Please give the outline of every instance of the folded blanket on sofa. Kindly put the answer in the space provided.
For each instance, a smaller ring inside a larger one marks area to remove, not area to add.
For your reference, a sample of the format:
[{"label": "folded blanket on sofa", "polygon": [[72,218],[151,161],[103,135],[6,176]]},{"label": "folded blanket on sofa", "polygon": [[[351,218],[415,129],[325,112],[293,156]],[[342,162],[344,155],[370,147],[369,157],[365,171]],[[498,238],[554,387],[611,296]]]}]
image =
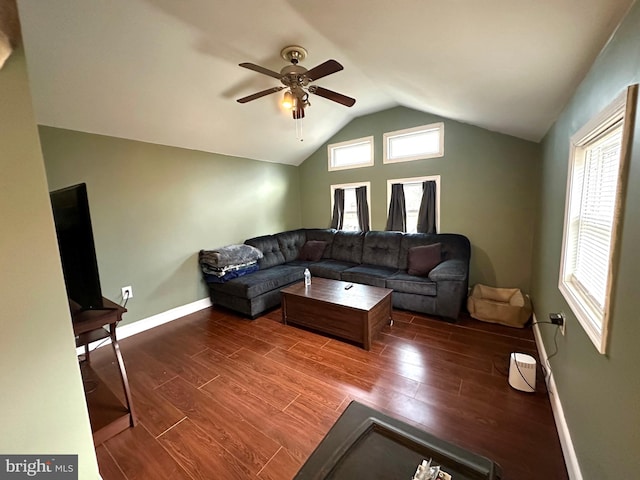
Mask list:
[{"label": "folded blanket on sofa", "polygon": [[228,281],[256,271],[259,269],[258,262],[252,262],[250,264],[236,268],[227,269],[224,273],[220,274],[219,272],[213,273],[204,273],[203,271],[205,281],[208,283],[224,283]]},{"label": "folded blanket on sofa", "polygon": [[204,274],[208,275],[212,275],[216,276],[221,277],[231,272],[239,270],[243,270],[250,267],[258,266],[258,262],[255,261],[245,263],[220,267],[211,266],[205,263],[201,263],[201,268]]},{"label": "folded blanket on sofa", "polygon": [[243,244],[225,246],[214,250],[201,250],[199,253],[199,262],[201,266],[204,264],[210,267],[222,267],[245,264],[259,260],[263,257],[262,251],[252,246]]}]

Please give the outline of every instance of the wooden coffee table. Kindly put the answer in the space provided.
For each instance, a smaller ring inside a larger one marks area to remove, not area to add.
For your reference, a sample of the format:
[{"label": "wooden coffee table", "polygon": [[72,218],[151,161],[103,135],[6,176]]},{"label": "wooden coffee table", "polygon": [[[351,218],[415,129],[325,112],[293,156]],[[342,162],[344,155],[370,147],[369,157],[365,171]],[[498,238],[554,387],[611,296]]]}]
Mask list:
[{"label": "wooden coffee table", "polygon": [[360,343],[366,351],[370,349],[372,340],[385,324],[391,322],[392,306],[391,298],[392,290],[383,288],[341,281],[314,277],[310,286],[305,288],[304,281],[282,289],[282,311],[284,324],[293,324],[303,326],[344,339]]}]

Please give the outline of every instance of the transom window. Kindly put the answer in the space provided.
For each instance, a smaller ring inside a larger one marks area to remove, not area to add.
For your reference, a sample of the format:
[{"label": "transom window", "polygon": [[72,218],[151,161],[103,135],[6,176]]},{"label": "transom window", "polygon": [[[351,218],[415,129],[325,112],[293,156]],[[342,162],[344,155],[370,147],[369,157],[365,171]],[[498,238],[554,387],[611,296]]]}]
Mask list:
[{"label": "transom window", "polygon": [[444,124],[440,122],[438,123],[385,133],[383,137],[384,141],[384,152],[383,163],[390,163],[411,161],[439,157],[444,156]]},{"label": "transom window", "polygon": [[406,219],[406,233],[417,233],[418,216],[423,194],[423,183],[426,181],[436,181],[436,226],[438,233],[440,229],[440,175],[433,176],[418,177],[399,179],[391,179],[387,181],[387,211],[391,200],[391,195],[392,185],[400,183],[403,185],[405,199]]},{"label": "transom window", "polygon": [[329,171],[349,169],[363,167],[374,166],[373,144],[374,144],[373,136],[328,145],[328,157],[329,161],[328,166]]},{"label": "transom window", "polygon": [[634,113],[633,108],[637,94],[637,84],[621,95],[606,109],[590,121],[572,137],[568,179],[562,254],[559,288],[573,312],[600,353],[605,353],[609,319],[612,288],[612,280],[615,274],[616,234],[621,213],[627,167],[630,130]]}]

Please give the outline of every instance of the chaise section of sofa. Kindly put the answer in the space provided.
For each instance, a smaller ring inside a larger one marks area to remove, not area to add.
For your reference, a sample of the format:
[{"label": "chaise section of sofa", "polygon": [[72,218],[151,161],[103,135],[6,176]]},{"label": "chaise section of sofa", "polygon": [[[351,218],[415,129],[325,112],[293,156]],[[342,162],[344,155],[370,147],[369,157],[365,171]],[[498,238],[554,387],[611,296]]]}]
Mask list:
[{"label": "chaise section of sofa", "polygon": [[261,236],[246,240],[245,243],[262,250],[263,256],[258,262],[259,270],[250,274],[222,283],[209,285],[212,301],[216,304],[238,312],[251,318],[255,318],[265,311],[280,305],[280,290],[289,285],[300,281],[303,277],[305,266],[298,264],[287,264],[285,259],[296,259],[293,251],[300,238],[305,241],[304,231],[298,236],[295,231],[272,235]]},{"label": "chaise section of sofa", "polygon": [[[407,234],[383,231],[355,232],[339,231],[328,229],[301,229],[247,239],[245,243],[259,249],[264,255],[259,261],[259,270],[223,283],[209,284],[212,302],[253,318],[281,304],[280,289],[303,279],[304,268],[309,268],[313,276],[364,284],[393,289],[392,301],[395,308],[425,313],[453,319],[458,317],[467,295],[470,254],[470,244],[468,238],[458,234]],[[408,263],[414,248],[430,246],[438,252],[438,263],[429,271],[417,274]],[[314,260],[305,257],[306,247],[313,244]]]}]

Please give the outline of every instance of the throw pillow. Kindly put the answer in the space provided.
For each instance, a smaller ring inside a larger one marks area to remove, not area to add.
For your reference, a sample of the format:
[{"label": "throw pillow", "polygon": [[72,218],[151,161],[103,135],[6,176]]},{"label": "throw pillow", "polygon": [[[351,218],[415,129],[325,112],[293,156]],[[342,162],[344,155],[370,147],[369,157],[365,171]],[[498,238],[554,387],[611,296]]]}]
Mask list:
[{"label": "throw pillow", "polygon": [[305,243],[302,247],[298,256],[298,260],[313,261],[319,261],[322,257],[327,244],[327,242],[323,241],[316,241],[310,240]]},{"label": "throw pillow", "polygon": [[408,272],[410,275],[425,276],[441,262],[441,243],[437,243],[435,244],[415,247],[408,249]]}]

